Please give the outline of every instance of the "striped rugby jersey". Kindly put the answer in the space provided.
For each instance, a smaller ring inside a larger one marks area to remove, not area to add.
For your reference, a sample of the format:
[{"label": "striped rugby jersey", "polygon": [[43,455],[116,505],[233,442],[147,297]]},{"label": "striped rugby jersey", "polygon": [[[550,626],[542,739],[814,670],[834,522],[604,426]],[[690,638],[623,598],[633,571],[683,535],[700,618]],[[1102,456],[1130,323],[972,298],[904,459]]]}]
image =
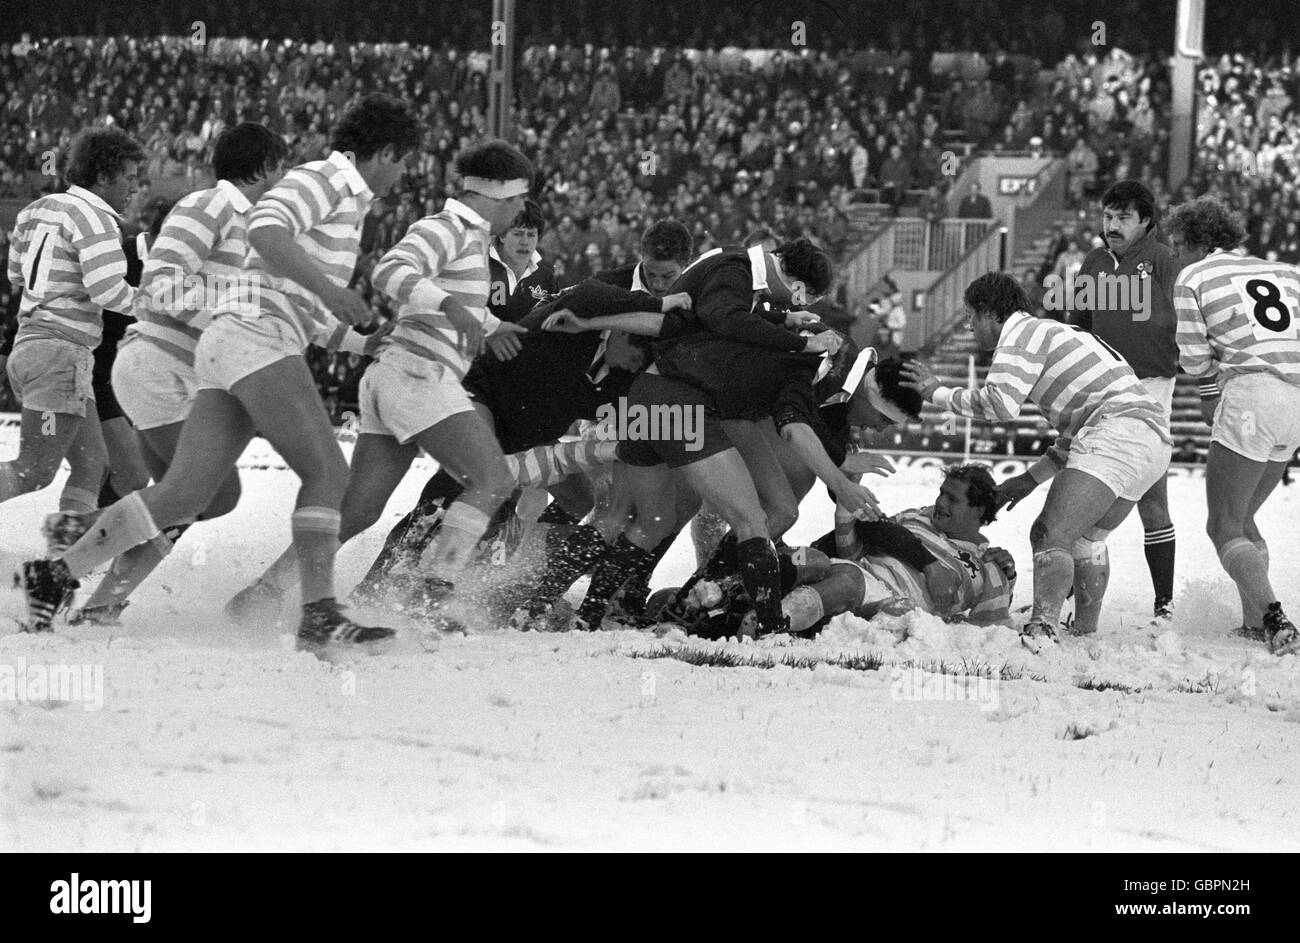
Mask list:
[{"label": "striped rugby jersey", "polygon": [[1202,260],[1186,266],[1175,281],[1174,301],[1178,319],[1177,339],[1181,365],[1188,374],[1202,378],[1202,395],[1216,395],[1230,376],[1251,373],[1268,373],[1293,384],[1300,384],[1300,272],[1295,265],[1263,260],[1240,251],[1214,250]]},{"label": "striped rugby jersey", "polygon": [[959,540],[940,533],[932,522],[933,506],[903,511],[889,519],[907,528],[917,537],[940,565],[960,576],[961,595],[949,611],[937,612],[924,575],[896,558],[880,554],[863,555],[858,562],[899,596],[907,598],[927,611],[945,618],[968,612],[971,616],[998,615],[1008,609],[1011,603],[1014,585],[996,564],[983,558],[990,545],[983,538],[978,542]]},{"label": "striped rugby jersey", "polygon": [[133,313],[137,320],[128,335],[139,335],[192,368],[194,352],[201,330],[211,321],[213,305],[226,288],[241,280],[247,250],[246,223],[251,204],[233,183],[221,179],[216,186],[184,196],[169,213],[147,257]]},{"label": "striped rugby jersey", "polygon": [[488,252],[491,239],[490,224],[476,212],[457,199],[448,199],[442,211],[413,223],[402,240],[385,254],[372,273],[372,285],[399,303],[396,326],[379,347],[379,360],[387,349],[398,347],[447,366],[459,380],[464,378],[470,363],[457,349],[457,331],[439,307],[448,295],[461,302],[482,325],[486,334],[492,334],[502,322],[488,310],[489,278]]},{"label": "striped rugby jersey", "polygon": [[[246,233],[250,236],[260,228],[287,228],[297,243],[337,287],[349,285],[359,256],[361,229],[374,195],[347,156],[335,150],[328,158],[300,165],[290,170],[280,182],[264,194],[248,213]],[[214,314],[233,314],[247,318],[272,317],[285,321],[295,332],[304,348],[310,343],[325,344],[348,330],[325,306],[319,296],[291,280],[268,272],[258,252],[250,244],[245,258],[246,278],[239,288],[222,294],[215,307]]]},{"label": "striped rugby jersey", "polygon": [[941,386],[935,393],[933,403],[960,415],[985,420],[1006,422],[1016,417],[1027,399],[1037,404],[1047,420],[1057,428],[1058,438],[1045,457],[1058,469],[1064,466],[1070,443],[1082,428],[1107,418],[1128,417],[1139,419],[1157,432],[1165,444],[1172,445],[1167,421],[1160,406],[1149,396],[1129,365],[1103,341],[1088,332],[1048,319],[1037,319],[1024,312],[1015,312],[1005,320],[984,385],[976,390]]},{"label": "striped rugby jersey", "polygon": [[17,343],[30,338],[58,338],[89,349],[96,348],[102,336],[102,310],[130,311],[136,291],[126,283],[127,261],[121,245],[120,217],[104,200],[82,187],[72,186],[65,192],[41,197],[24,208],[17,217],[9,254],[8,279],[16,289],[21,289]]}]

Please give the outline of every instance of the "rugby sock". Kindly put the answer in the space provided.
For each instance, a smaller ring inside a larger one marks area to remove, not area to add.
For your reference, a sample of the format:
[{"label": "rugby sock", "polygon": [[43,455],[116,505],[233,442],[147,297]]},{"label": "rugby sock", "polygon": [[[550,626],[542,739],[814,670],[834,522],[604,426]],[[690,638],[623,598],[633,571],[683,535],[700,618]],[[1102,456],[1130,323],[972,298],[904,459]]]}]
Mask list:
[{"label": "rugby sock", "polygon": [[620,607],[624,613],[638,618],[644,615],[646,603],[650,593],[649,582],[655,568],[671,548],[681,531],[675,531],[667,536],[651,552],[653,560],[649,570],[635,573],[625,582],[619,595]]},{"label": "rugby sock", "polygon": [[440,578],[453,581],[469,562],[478,543],[489,527],[490,519],[487,514],[462,501],[451,507],[443,518],[441,530],[429,551],[429,568]]},{"label": "rugby sock", "polygon": [[170,553],[175,543],[190,525],[182,524],[170,528],[152,539],[129,550],[115,559],[107,574],[84,605],[85,610],[118,605],[124,602],[129,596]]},{"label": "rugby sock", "polygon": [[1146,560],[1150,571],[1157,607],[1172,600],[1173,594],[1175,551],[1175,531],[1173,525],[1164,528],[1145,532],[1144,548]]},{"label": "rugby sock", "polygon": [[790,632],[800,632],[809,629],[824,617],[824,603],[817,591],[810,586],[798,586],[782,600],[782,611],[790,620]]},{"label": "rugby sock", "polygon": [[129,550],[158,536],[161,532],[139,492],[134,492],[103,511],[81,538],[61,556],[74,579],[78,579]]},{"label": "rugby sock", "polygon": [[94,511],[101,507],[97,495],[86,489],[75,487],[65,486],[60,495],[59,511],[83,514]]},{"label": "rugby sock", "polygon": [[339,546],[340,514],[337,510],[323,507],[303,507],[295,510],[291,517],[291,529],[294,547],[296,551],[301,582],[303,605],[334,597],[334,560]]},{"label": "rugby sock", "polygon": [[592,629],[598,629],[608,609],[613,596],[626,581],[641,579],[648,581],[656,562],[654,550],[646,550],[634,544],[621,534],[614,546],[609,548],[595,568],[587,594],[578,612],[578,616]]},{"label": "rugby sock", "polygon": [[447,505],[456,500],[465,488],[445,470],[439,470],[426,484],[415,508],[401,519],[390,531],[380,552],[356,589],[363,592],[376,585],[393,566],[406,555],[408,539],[419,537],[420,546],[410,548],[410,554],[418,560],[418,550],[423,550],[441,525],[441,516]]},{"label": "rugby sock", "polygon": [[698,566],[704,566],[729,528],[726,522],[711,506],[705,504],[690,522],[691,534]]},{"label": "rugby sock", "polygon": [[1219,550],[1219,557],[1224,568],[1235,582],[1243,599],[1263,612],[1277,599],[1268,577],[1266,557],[1253,542],[1243,537],[1228,541]]},{"label": "rugby sock", "polygon": [[[1240,587],[1237,588],[1241,603],[1243,616],[1243,626],[1251,628],[1262,628],[1265,611],[1250,601]],[[1253,543],[1260,553],[1263,562],[1266,574],[1269,566],[1269,553],[1267,544],[1262,540]]]},{"label": "rugby sock", "polygon": [[1059,623],[1061,608],[1074,581],[1075,562],[1071,551],[1061,548],[1052,548],[1033,554],[1033,567],[1034,597],[1031,621],[1043,621],[1055,631]]},{"label": "rugby sock", "polygon": [[1098,629],[1102,605],[1110,574],[1108,551],[1105,543],[1081,538],[1075,545],[1073,552],[1073,583],[1075,603],[1075,633],[1080,634],[1092,634]]},{"label": "rugby sock", "polygon": [[757,537],[734,543],[735,556],[744,586],[754,604],[760,634],[781,631],[785,622],[781,604],[779,561],[773,543],[765,537]]},{"label": "rugby sock", "polygon": [[595,528],[587,523],[575,527],[566,535],[552,540],[552,534],[547,534],[547,561],[543,572],[529,600],[529,607],[535,609],[555,601],[583,574],[593,569],[609,547]]}]

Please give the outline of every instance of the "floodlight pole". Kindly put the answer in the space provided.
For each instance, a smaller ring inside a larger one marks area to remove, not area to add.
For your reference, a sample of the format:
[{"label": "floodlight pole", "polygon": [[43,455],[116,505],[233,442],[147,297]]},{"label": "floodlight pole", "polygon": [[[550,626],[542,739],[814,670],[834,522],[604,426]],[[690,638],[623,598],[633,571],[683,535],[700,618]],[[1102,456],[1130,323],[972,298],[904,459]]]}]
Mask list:
[{"label": "floodlight pole", "polygon": [[493,0],[493,9],[491,39],[491,62],[488,91],[489,95],[488,131],[491,136],[511,140],[510,113],[513,96],[513,68],[515,44],[515,0]]}]

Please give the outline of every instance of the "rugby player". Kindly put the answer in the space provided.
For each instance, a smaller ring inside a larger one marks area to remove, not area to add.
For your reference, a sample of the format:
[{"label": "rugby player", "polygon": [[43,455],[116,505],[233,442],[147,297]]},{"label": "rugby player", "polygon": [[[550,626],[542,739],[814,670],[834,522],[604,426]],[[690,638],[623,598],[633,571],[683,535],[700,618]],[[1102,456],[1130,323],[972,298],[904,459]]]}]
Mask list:
[{"label": "rugby player", "polygon": [[1243,613],[1242,634],[1264,639],[1273,653],[1281,655],[1300,651],[1300,635],[1285,614],[1268,576],[1269,550],[1255,517],[1275,488],[1300,440],[1300,278],[1294,265],[1251,257],[1239,248],[1246,235],[1240,219],[1215,199],[1204,197],[1174,208],[1166,225],[1182,269],[1174,286],[1180,360],[1185,371],[1200,380],[1203,418],[1213,427],[1206,469],[1207,530],[1224,568],[1237,586]]},{"label": "rugby player", "polygon": [[[287,149],[282,140],[260,124],[245,123],[223,130],[214,144],[212,167],[217,185],[184,196],[165,218],[144,263],[141,287],[133,311],[136,320],[126,330],[112,368],[112,385],[126,415],[130,418],[153,480],[162,481],[172,459],[198,389],[193,354],[203,327],[209,322],[218,293],[239,280],[248,245],[245,230],[248,211],[281,176]],[[181,523],[169,528],[163,536],[135,547],[118,557],[107,575],[73,620],[107,624],[116,622],[130,594],[164,558],[189,525]],[[239,474],[232,468],[197,520],[210,520],[232,511],[240,496]]]},{"label": "rugby player", "polygon": [[302,480],[291,524],[301,575],[303,611],[296,638],[301,649],[319,652],[333,644],[348,646],[386,640],[395,634],[392,629],[361,626],[344,616],[334,597],[333,586],[341,503],[347,484],[347,465],[303,354],[308,342],[324,343],[361,353],[366,341],[346,324],[367,324],[374,316],[363,296],[347,288],[357,263],[361,225],[374,197],[386,194],[401,178],[405,160],[419,142],[419,123],[409,107],[393,97],[372,93],[349,109],[335,129],[330,156],[294,168],[253,207],[248,216],[246,268],[256,281],[236,286],[217,300],[213,323],[203,331],[194,353],[199,389],[164,480],[111,506],[72,548],[55,560],[23,564],[31,631],[49,630],[54,613],[77,578],[135,546],[158,537],[165,527],[189,521],[208,507],[254,434],[263,435]]},{"label": "rugby player", "polygon": [[1030,529],[1034,557],[1034,599],[1030,620],[1021,631],[1027,648],[1040,650],[1043,638],[1055,638],[1061,608],[1073,584],[1076,602],[1075,634],[1095,633],[1110,569],[1105,537],[1126,518],[1136,501],[1166,472],[1172,444],[1164,411],[1149,395],[1126,362],[1097,337],[1072,326],[1030,316],[1024,292],[1012,276],[994,272],[976,278],[966,289],[964,299],[979,348],[994,352],[985,384],[977,390],[943,386],[926,365],[912,360],[903,366],[905,382],[941,408],[981,420],[1007,422],[1017,415],[1026,400],[1033,401],[1061,434],[1047,453],[1027,471],[1002,483],[998,495],[1012,507],[1045,481],[1052,480],[1044,508]]},{"label": "rugby player", "polygon": [[[121,214],[136,191],[137,173],[145,154],[140,144],[118,129],[84,131],[73,143],[65,174],[68,190],[39,198],[19,212],[11,242],[7,276],[20,295],[18,332],[5,366],[11,388],[22,405],[19,455],[0,465],[0,503],[49,486],[66,457],[72,469],[58,501],[61,512],[87,513],[95,511],[108,462],[97,410],[93,408],[93,352],[102,337],[103,310],[129,311],[136,293],[126,280],[128,263],[122,247]],[[45,524],[53,553],[61,550],[56,516]]]},{"label": "rugby player", "polygon": [[[789,632],[797,633],[815,629],[839,613],[850,612],[868,619],[882,611],[897,615],[915,608],[951,620],[960,618],[978,625],[1007,622],[1015,578],[1014,561],[1007,550],[990,546],[979,527],[994,521],[999,504],[996,485],[988,469],[974,464],[948,468],[933,506],[908,510],[879,521],[862,521],[837,512],[836,529],[807,548],[797,548],[789,555],[799,562],[799,584],[782,599],[782,611],[790,619]],[[702,620],[696,634],[731,634],[729,626],[713,632],[714,626]],[[739,634],[748,634],[745,623],[752,617],[745,615]]]}]

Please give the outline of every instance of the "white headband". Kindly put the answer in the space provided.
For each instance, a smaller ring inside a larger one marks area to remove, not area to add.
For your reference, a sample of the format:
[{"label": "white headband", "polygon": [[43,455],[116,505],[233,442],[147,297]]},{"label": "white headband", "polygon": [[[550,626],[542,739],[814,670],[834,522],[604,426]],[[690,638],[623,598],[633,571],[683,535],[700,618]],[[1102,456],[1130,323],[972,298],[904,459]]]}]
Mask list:
[{"label": "white headband", "polygon": [[517,196],[527,194],[529,190],[529,181],[523,178],[517,178],[505,181],[473,176],[464,176],[462,180],[462,188],[493,199],[507,199]]},{"label": "white headband", "polygon": [[[869,368],[877,360],[874,348],[866,347],[859,351],[840,388],[821,405],[826,406],[845,401],[858,389],[864,375]],[[814,383],[819,382],[828,375],[832,367],[833,356],[829,353],[823,354],[822,362],[814,379]]]},{"label": "white headband", "polygon": [[876,411],[898,424],[906,424],[913,421],[902,409],[885,398],[873,373],[867,376],[865,385],[869,402]]}]

